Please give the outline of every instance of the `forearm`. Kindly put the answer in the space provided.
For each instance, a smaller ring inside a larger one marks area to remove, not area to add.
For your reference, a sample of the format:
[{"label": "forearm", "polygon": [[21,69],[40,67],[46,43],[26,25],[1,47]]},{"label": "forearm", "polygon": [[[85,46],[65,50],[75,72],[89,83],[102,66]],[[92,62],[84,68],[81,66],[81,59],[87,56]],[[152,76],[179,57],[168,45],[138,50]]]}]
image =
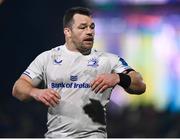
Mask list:
[{"label": "forearm", "polygon": [[122,73],[118,73],[119,77],[119,82],[117,84],[123,87],[126,91],[127,92],[131,94],[141,94],[145,92],[146,88],[145,82],[144,84],[141,74],[140,76],[140,73],[137,72],[133,70],[127,73],[127,71],[126,71]]},{"label": "forearm", "polygon": [[127,74],[130,76],[131,80],[130,86],[127,88],[125,88],[126,91],[131,94],[141,94],[145,92],[146,88],[146,84],[145,84],[141,75],[141,74],[135,71],[132,71]]},{"label": "forearm", "polygon": [[24,79],[20,79],[22,78],[18,79],[15,83],[13,87],[13,91],[12,92],[13,96],[17,98],[22,101],[30,100],[32,98],[31,93],[32,88],[33,90],[33,86],[30,84],[32,83],[30,83]]},{"label": "forearm", "polygon": [[145,92],[146,86],[140,74],[137,72],[133,70],[128,73],[126,71],[122,73],[111,73],[113,74],[108,73],[99,75],[91,82],[91,86],[92,90],[96,93],[101,92],[101,93],[108,88],[114,87],[114,86],[118,84],[119,85],[123,87],[128,93],[133,94],[141,94]]}]

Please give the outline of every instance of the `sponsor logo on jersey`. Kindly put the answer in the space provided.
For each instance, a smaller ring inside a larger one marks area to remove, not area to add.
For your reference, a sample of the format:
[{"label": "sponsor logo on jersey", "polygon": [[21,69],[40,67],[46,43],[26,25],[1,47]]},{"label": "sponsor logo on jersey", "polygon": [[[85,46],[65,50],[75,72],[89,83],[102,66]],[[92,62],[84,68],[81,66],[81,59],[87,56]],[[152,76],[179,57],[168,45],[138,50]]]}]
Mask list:
[{"label": "sponsor logo on jersey", "polygon": [[59,83],[55,82],[51,83],[51,88],[90,88],[91,87],[89,83],[85,83],[85,82],[82,83],[74,82],[78,80],[78,76],[76,75],[70,75],[70,81],[73,81],[68,83],[60,82]]},{"label": "sponsor logo on jersey", "polygon": [[99,62],[97,58],[92,58],[88,60],[88,66],[96,67],[100,65],[98,64]]},{"label": "sponsor logo on jersey", "polygon": [[75,76],[71,75],[70,78],[71,81],[77,81],[78,80],[78,76]]},{"label": "sponsor logo on jersey", "polygon": [[59,83],[51,83],[51,88],[90,88],[90,84],[86,83],[75,83],[77,82],[65,83],[61,82]]}]

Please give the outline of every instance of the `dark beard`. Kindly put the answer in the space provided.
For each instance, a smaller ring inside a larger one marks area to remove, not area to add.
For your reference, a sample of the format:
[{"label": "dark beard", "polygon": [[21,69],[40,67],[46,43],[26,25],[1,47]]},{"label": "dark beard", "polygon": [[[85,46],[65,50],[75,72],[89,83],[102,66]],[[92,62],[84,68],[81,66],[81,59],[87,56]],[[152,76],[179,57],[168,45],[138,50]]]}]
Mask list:
[{"label": "dark beard", "polygon": [[90,49],[84,48],[78,48],[78,51],[83,55],[89,55],[91,52],[91,47]]}]

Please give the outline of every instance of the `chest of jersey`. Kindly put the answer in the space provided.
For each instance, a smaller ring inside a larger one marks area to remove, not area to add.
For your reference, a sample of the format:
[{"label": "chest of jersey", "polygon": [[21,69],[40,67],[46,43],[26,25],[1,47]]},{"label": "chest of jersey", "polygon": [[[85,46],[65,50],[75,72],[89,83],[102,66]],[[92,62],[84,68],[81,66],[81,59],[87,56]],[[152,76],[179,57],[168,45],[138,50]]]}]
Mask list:
[{"label": "chest of jersey", "polygon": [[102,57],[94,55],[85,56],[81,55],[69,55],[65,53],[64,54],[62,53],[61,55],[57,56],[49,62],[48,66],[47,67],[47,80],[51,82],[66,83],[75,82],[88,83],[92,80],[99,74],[106,73],[110,73],[111,71],[111,67],[109,61],[106,57]]}]

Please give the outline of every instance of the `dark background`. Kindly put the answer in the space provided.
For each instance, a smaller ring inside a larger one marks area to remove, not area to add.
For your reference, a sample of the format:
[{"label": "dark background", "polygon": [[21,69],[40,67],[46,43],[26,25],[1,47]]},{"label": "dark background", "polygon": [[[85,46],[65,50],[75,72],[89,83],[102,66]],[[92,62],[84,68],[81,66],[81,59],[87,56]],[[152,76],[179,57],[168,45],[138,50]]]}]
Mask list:
[{"label": "dark background", "polygon": [[[62,18],[66,9],[75,6],[89,6],[82,0],[65,0],[67,1],[55,0],[52,1],[48,0],[6,0],[0,6],[0,47],[1,51],[0,56],[1,61],[0,72],[1,73],[0,80],[0,137],[42,137],[46,131],[46,113],[47,109],[40,103],[33,101],[27,103],[23,103],[12,97],[11,91],[14,83],[34,58],[40,53],[51,48],[64,43],[64,37],[62,27]],[[122,108],[121,109],[112,102],[110,102],[108,114],[108,136],[111,137],[180,137],[180,125],[178,121],[180,117],[179,113],[172,113],[167,110],[160,112],[154,110],[153,106],[140,106],[136,109],[132,109],[128,107]]]}]

